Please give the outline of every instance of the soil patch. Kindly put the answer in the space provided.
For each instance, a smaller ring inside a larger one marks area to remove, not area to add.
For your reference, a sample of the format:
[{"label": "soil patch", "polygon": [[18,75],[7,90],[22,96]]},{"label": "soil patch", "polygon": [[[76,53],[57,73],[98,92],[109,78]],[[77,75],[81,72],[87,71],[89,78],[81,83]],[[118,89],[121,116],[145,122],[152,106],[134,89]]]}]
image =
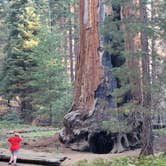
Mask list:
[{"label": "soil patch", "polygon": [[[96,158],[104,158],[108,159],[116,157],[123,157],[128,156],[132,157],[137,156],[139,155],[140,149],[127,151],[122,153],[114,154],[108,153],[110,154],[96,154],[85,152],[80,152],[74,151],[69,148],[68,148],[63,144],[61,144],[58,138],[58,134],[54,134],[56,135],[46,138],[40,138],[35,140],[31,140],[27,145],[24,145],[24,148],[28,149],[32,149],[36,151],[54,152],[64,154],[62,155],[68,158],[63,162],[63,165],[70,165],[79,161],[84,160],[93,160]],[[166,136],[164,135],[155,135],[154,138],[154,147],[155,153],[162,152],[164,152],[166,149]]]}]

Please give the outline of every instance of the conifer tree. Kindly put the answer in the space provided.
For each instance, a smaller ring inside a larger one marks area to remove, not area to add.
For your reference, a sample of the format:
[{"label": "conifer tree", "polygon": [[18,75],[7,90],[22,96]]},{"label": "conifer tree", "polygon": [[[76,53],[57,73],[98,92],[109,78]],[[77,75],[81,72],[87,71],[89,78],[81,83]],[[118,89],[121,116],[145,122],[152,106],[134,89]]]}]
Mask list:
[{"label": "conifer tree", "polygon": [[[152,135],[151,112],[150,104],[151,100],[150,95],[150,69],[148,43],[150,36],[148,32],[149,30],[149,26],[147,12],[147,2],[146,0],[134,1],[136,0],[122,2],[120,1],[112,0],[112,7],[119,5],[121,7],[122,15],[122,20],[118,20],[113,19],[105,22],[104,27],[104,31],[109,32],[111,37],[111,42],[107,44],[107,48],[111,53],[117,57],[117,55],[122,55],[120,56],[126,59],[124,65],[118,66],[113,69],[114,75],[117,79],[117,87],[112,94],[116,100],[118,108],[114,110],[117,111],[116,117],[121,114],[125,114],[129,119],[130,122],[134,116],[135,119],[133,125],[139,123],[144,125],[140,125],[140,132],[143,128],[143,130],[140,134],[142,135],[141,143],[142,141],[142,148],[141,155],[146,155],[153,154],[153,139]],[[121,120],[115,126],[120,130],[122,130],[122,126],[127,130],[131,124],[131,123],[128,126],[128,122],[121,125]],[[105,123],[106,128],[111,128],[112,126],[115,128],[111,123]],[[142,115],[142,119],[141,117],[137,115]],[[124,104],[124,98],[126,101]],[[117,16],[114,12],[113,14]],[[116,44],[116,47],[113,46]]]},{"label": "conifer tree", "polygon": [[31,82],[36,88],[37,86],[38,90],[32,94],[32,104],[35,111],[33,114],[34,115],[34,122],[39,123],[41,123],[37,121],[42,121],[42,119],[47,119],[50,125],[57,125],[61,124],[60,120],[62,121],[63,116],[67,109],[70,103],[71,97],[71,86],[69,82],[69,77],[65,70],[64,57],[60,50],[59,49],[63,35],[59,31],[55,31],[55,29],[54,28],[54,33],[53,35],[49,28],[47,28],[43,27],[40,32],[38,36],[40,41],[37,47],[34,48],[32,53],[38,64],[36,71],[33,72],[33,76],[36,78]]},{"label": "conifer tree", "polygon": [[34,59],[31,55],[32,49],[33,48],[38,45],[38,40],[36,36],[39,30],[40,25],[39,18],[36,14],[32,1],[28,0],[18,0],[16,1],[12,1],[10,7],[8,15],[6,22],[8,26],[9,31],[9,35],[7,44],[6,49],[6,56],[3,69],[3,73],[1,79],[1,87],[5,96],[9,100],[17,96],[19,99],[23,117],[27,120],[31,117],[30,116],[29,111],[32,110],[30,94],[37,90],[31,85],[31,81],[34,79],[32,74],[35,69],[37,65],[36,61]]}]

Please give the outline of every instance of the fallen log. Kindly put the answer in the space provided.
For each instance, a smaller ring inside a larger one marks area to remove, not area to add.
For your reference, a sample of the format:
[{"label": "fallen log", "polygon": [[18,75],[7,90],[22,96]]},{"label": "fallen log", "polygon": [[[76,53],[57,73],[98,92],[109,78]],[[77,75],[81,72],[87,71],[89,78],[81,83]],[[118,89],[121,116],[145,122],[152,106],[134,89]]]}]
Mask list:
[{"label": "fallen log", "polygon": [[28,133],[35,132],[44,131],[42,132],[47,131],[53,131],[51,130],[55,131],[55,133],[60,129],[48,128],[40,128],[42,129],[38,128],[36,129],[31,129],[19,130],[15,130],[7,132],[6,134],[14,134],[16,132],[21,134],[24,133]]},{"label": "fallen log", "polygon": [[[19,156],[17,161],[19,162],[17,163],[32,164],[40,165],[55,166],[60,166],[61,164],[67,157],[62,156],[58,156],[58,153],[56,157],[56,154],[50,155],[43,153],[36,152],[23,150],[22,152],[23,152],[21,156]],[[1,150],[0,155],[0,162],[8,162],[10,158],[10,156],[7,152],[6,154],[6,150],[5,150],[2,152]]]},{"label": "fallen log", "polygon": [[[52,159],[52,161],[44,159],[37,158],[35,159],[26,159],[18,158],[18,163],[30,164],[43,165],[49,166],[47,165],[52,166],[60,166],[61,162],[65,160],[65,157],[62,161],[62,159],[59,161],[55,161],[57,160],[53,161]],[[9,161],[9,157],[4,155],[0,155],[0,161],[4,162],[8,162]]]}]

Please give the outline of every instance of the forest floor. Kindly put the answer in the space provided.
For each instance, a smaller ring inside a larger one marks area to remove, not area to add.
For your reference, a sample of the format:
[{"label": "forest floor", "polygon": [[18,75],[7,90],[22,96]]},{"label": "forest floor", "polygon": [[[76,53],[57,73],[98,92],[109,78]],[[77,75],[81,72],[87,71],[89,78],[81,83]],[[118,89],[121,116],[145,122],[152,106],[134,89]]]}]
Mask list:
[{"label": "forest floor", "polygon": [[[28,150],[31,155],[31,150],[39,152],[43,152],[48,153],[46,152],[53,153],[59,155],[59,154],[64,156],[68,158],[63,162],[63,165],[68,165],[68,166],[81,160],[93,160],[96,158],[104,158],[108,159],[118,157],[123,157],[128,156],[132,157],[140,155],[139,154],[140,149],[129,151],[128,151],[118,154],[94,154],[86,152],[81,152],[73,151],[61,144],[58,139],[58,129],[52,128],[40,128],[36,127],[32,128],[27,128],[27,126],[23,127],[18,127],[16,131],[18,132],[22,132],[22,137],[23,135],[24,140],[22,144],[22,148]],[[166,135],[163,131],[163,129],[162,128],[161,132],[155,132],[154,142],[155,148],[155,152],[162,152],[166,150]],[[6,139],[10,134],[13,131],[15,131],[15,128],[10,129],[4,128],[0,128],[0,148],[3,148],[8,149],[8,143],[7,145]],[[21,164],[21,166],[27,166],[29,165]],[[1,166],[2,164],[3,163],[0,163]],[[5,166],[5,164],[3,164],[3,166]]]},{"label": "forest floor", "polygon": [[[31,155],[31,150],[39,152],[42,152],[40,151],[47,153],[47,152],[51,153],[55,153],[58,155],[60,154],[68,158],[62,163],[63,166],[65,165],[69,166],[79,161],[84,160],[89,160],[87,161],[93,160],[97,158],[111,159],[113,158],[130,156],[131,157],[136,157],[138,156],[140,151],[139,149],[130,151],[128,151],[118,154],[94,154],[86,152],[81,152],[73,151],[68,148],[65,148],[64,145],[60,144],[60,143],[58,140],[58,136],[56,133],[54,136],[50,136],[46,138],[38,138],[36,141],[32,140],[32,142],[29,142],[28,145],[23,145],[23,149],[27,149],[27,154],[29,150],[29,155]],[[155,146],[156,152],[163,151],[165,150],[166,144],[166,136],[156,136],[155,141]],[[19,164],[22,166],[27,166],[29,165],[23,164]],[[34,142],[36,142],[35,144],[34,146]],[[28,166],[32,166],[34,165],[30,165]],[[26,143],[25,140],[24,143]],[[4,166],[6,165],[4,164],[3,164]],[[1,162],[0,165],[2,164]],[[44,141],[44,145],[43,143]]]},{"label": "forest floor", "polygon": [[61,164],[64,166],[71,166],[73,164],[83,160],[93,161],[93,160],[101,158],[104,159],[110,159],[122,157],[137,157],[139,154],[140,150],[138,148],[137,150],[127,151],[122,153],[116,154],[110,154],[112,153],[106,154],[95,154],[86,152],[82,153],[84,152],[73,152],[73,151],[65,153],[63,154],[68,158]]},{"label": "forest floor", "polygon": [[[130,156],[131,157],[136,157],[139,155],[140,149],[128,151],[122,152],[124,153],[114,154],[110,154],[112,153],[106,154],[95,154],[86,152],[82,152],[74,151],[70,149],[65,147],[64,145],[59,142],[58,138],[58,134],[55,134],[54,136],[43,139],[44,138],[40,138],[35,145],[33,144],[27,146],[26,148],[29,149],[29,148],[34,150],[36,151],[55,152],[55,150],[57,154],[61,154],[67,158],[63,163],[63,165],[65,165],[69,166],[79,161],[84,160],[93,160],[97,158],[111,159],[114,158]],[[160,134],[155,134],[154,141],[154,145],[155,153],[164,152],[166,149],[166,135]],[[43,148],[43,142],[45,142],[45,146]],[[46,142],[48,143],[46,146]]]},{"label": "forest floor", "polygon": [[[128,151],[118,154],[110,154],[112,153],[106,154],[95,154],[86,152],[82,152],[74,151],[70,149],[65,147],[64,145],[59,142],[58,138],[58,134],[54,134],[56,135],[46,138],[41,138],[37,140],[34,146],[34,143],[28,145],[25,147],[24,145],[24,148],[28,149],[32,149],[35,151],[43,151],[53,153],[51,152],[56,152],[57,154],[61,154],[68,158],[61,164],[69,166],[79,161],[84,160],[93,160],[97,158],[102,158],[107,159],[117,157],[122,157],[129,156],[133,157],[138,156],[140,150],[139,149],[130,151]],[[43,147],[43,143],[44,141],[45,145]],[[46,144],[47,142],[47,146]]]}]

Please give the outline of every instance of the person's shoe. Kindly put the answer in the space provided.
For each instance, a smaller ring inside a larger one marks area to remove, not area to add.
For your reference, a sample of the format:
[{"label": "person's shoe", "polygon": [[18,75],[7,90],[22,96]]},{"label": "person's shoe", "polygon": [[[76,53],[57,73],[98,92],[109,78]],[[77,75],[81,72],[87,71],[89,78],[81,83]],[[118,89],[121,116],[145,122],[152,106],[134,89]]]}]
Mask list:
[{"label": "person's shoe", "polygon": [[13,162],[9,162],[8,165],[11,165],[12,163]]}]

